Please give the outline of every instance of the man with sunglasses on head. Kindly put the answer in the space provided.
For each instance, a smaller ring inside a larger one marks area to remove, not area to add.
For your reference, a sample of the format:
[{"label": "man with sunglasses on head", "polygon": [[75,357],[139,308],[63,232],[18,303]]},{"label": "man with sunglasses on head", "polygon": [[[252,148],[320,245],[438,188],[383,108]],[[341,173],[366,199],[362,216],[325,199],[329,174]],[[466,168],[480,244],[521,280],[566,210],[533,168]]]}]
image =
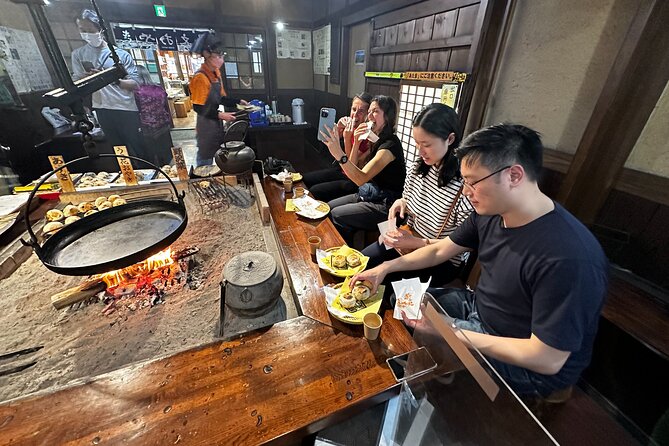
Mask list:
[{"label": "man with sunglasses on head", "polygon": [[[305,184],[316,198],[326,202],[350,194],[357,193],[358,187],[346,174],[338,164],[337,167],[331,167],[306,173],[303,180]],[[352,151],[355,144],[354,131],[362,124],[366,122],[370,104],[373,96],[365,92],[360,92],[353,99],[349,114],[340,118],[337,123],[338,133],[341,137],[341,143],[347,158],[352,159]],[[355,156],[357,160],[356,165],[362,169],[369,159],[371,143],[365,139],[359,143]]]},{"label": "man with sunglasses on head", "polygon": [[482,129],[468,136],[456,151],[460,164],[465,194],[475,209],[468,219],[447,238],[355,276],[351,281],[370,280],[375,287],[391,272],[424,269],[441,263],[466,250],[477,250],[482,273],[475,292],[464,289],[432,289],[428,290],[453,319],[460,338],[478,349],[518,394],[544,397],[574,385],[590,360],[599,317],[607,287],[608,262],[598,242],[585,226],[560,205],[540,191],[537,182],[542,166],[543,147],[538,133],[521,125],[500,124]]}]

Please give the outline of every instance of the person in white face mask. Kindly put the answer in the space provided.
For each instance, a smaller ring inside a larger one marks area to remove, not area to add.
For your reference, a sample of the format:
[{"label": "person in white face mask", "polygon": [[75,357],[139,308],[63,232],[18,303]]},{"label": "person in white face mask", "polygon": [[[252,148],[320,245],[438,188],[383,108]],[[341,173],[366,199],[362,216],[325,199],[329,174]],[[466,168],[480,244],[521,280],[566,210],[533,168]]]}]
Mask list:
[{"label": "person in white face mask", "polygon": [[[125,68],[127,76],[93,93],[92,98],[92,106],[105,135],[105,139],[112,145],[125,145],[131,155],[147,159],[153,159],[147,151],[141,134],[139,114],[134,95],[134,91],[139,85],[141,80],[132,57],[128,52],[117,48],[116,52]],[[94,11],[86,9],[77,17],[76,21],[80,34],[86,45],[74,50],[71,57],[72,63],[73,79],[78,80],[113,66],[114,62],[107,44],[104,39],[98,16]]]}]

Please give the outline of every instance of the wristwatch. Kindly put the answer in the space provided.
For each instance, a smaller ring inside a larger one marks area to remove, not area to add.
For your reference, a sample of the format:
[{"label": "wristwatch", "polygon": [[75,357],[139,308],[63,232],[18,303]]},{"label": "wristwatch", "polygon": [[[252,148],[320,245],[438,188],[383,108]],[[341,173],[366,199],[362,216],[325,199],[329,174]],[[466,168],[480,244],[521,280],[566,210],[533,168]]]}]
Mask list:
[{"label": "wristwatch", "polygon": [[344,154],[338,161],[338,163],[342,165],[347,163],[348,162],[348,158],[346,154]]}]

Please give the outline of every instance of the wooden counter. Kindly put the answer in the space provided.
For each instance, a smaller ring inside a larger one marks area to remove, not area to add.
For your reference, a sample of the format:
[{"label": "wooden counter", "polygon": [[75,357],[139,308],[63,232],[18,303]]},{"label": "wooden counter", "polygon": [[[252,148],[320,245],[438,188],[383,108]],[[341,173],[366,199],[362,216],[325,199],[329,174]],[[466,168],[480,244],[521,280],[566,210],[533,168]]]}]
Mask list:
[{"label": "wooden counter", "polygon": [[397,391],[396,383],[385,362],[387,357],[410,350],[412,341],[404,326],[386,311],[379,341],[367,342],[362,335],[361,327],[350,326],[330,318],[320,287],[332,279],[321,272],[311,258],[306,240],[311,234],[323,238],[323,247],[340,246],[343,241],[328,219],[310,221],[286,212],[282,187],[267,178],[264,185],[286,270],[293,283],[304,315],[243,336],[234,341],[213,343],[164,358],[143,362],[54,391],[32,395],[0,404],[0,444],[233,444],[288,443],[335,423],[388,398]]}]

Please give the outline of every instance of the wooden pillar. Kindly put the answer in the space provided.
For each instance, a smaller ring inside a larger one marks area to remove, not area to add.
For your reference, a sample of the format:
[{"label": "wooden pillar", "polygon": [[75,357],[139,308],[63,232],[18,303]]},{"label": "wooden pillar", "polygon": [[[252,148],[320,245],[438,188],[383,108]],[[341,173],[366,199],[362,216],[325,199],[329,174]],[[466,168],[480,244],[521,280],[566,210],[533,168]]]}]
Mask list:
[{"label": "wooden pillar", "polygon": [[662,0],[642,0],[603,88],[558,195],[558,200],[585,224],[593,223],[609,194],[669,79],[669,25],[669,2]]},{"label": "wooden pillar", "polygon": [[[479,38],[473,42],[470,52],[470,60],[469,64],[472,69],[472,73],[464,87],[460,112],[463,134],[467,135],[482,127],[486,110],[488,106],[491,93],[497,73],[500,61],[503,56],[503,49],[511,23],[516,0],[488,0]],[[481,2],[482,9],[485,2]]]}]

